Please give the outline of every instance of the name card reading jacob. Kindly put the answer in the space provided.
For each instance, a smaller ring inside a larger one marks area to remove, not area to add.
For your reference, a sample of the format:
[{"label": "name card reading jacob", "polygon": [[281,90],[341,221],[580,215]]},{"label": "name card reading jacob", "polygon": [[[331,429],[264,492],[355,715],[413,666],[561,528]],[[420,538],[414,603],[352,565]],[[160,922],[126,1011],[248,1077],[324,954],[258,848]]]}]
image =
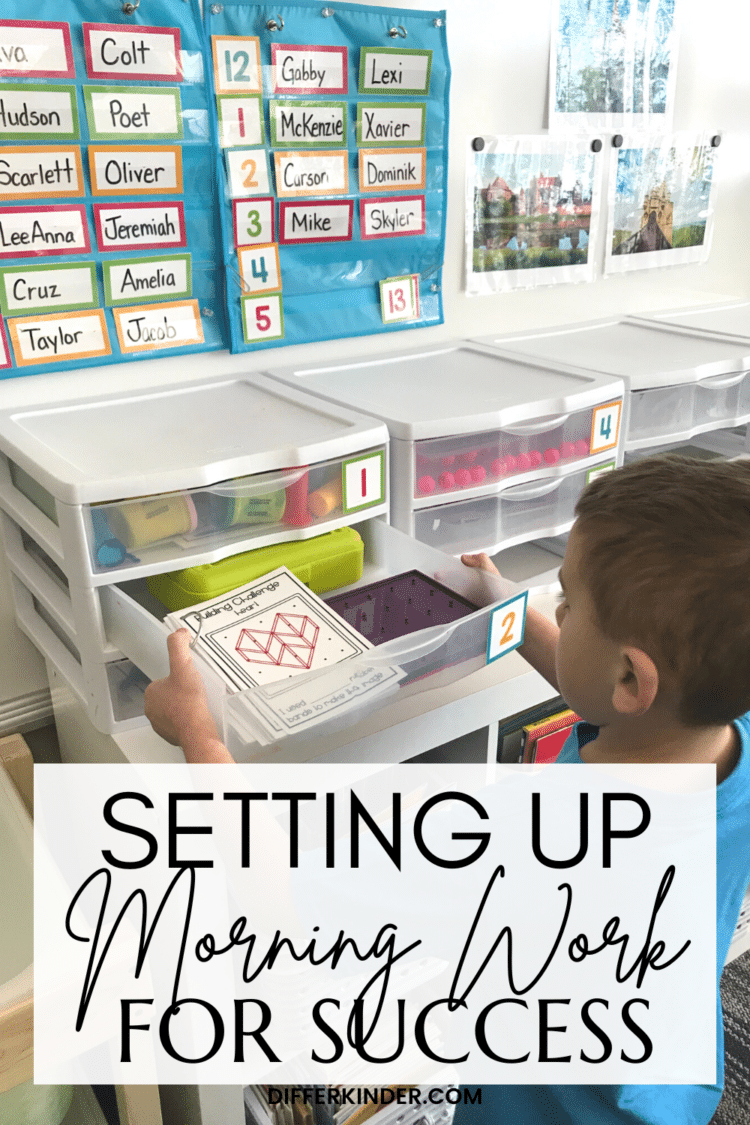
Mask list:
[{"label": "name card reading jacob", "polygon": [[97,309],[87,313],[70,312],[33,318],[9,319],[8,324],[17,366],[24,366],[61,360],[99,357],[112,354],[103,309]]},{"label": "name card reading jacob", "polygon": [[0,147],[0,200],[75,197],[83,196],[85,192],[80,148],[57,146]]},{"label": "name card reading jacob", "polygon": [[95,204],[93,208],[97,240],[100,251],[122,251],[134,249],[158,249],[164,247],[186,247],[186,235],[183,202],[171,202],[162,204],[141,203]]},{"label": "name card reading jacob", "polygon": [[348,94],[348,70],[347,51],[345,47],[317,45],[271,44],[272,76],[272,93],[305,94],[317,93]]},{"label": "name card reading jacob", "polygon": [[360,201],[361,236],[363,239],[418,235],[425,234],[425,201],[423,196],[369,199]]},{"label": "name card reading jacob", "polygon": [[311,242],[351,241],[352,233],[354,204],[352,200],[338,202],[322,202],[307,204],[292,202],[281,202],[279,206],[279,243],[284,244],[297,244]]},{"label": "name card reading jacob", "polygon": [[217,107],[219,127],[220,144],[223,148],[243,146],[259,146],[265,143],[264,127],[261,96],[252,94],[245,95],[225,95],[217,97]]},{"label": "name card reading jacob", "polygon": [[400,104],[379,104],[357,103],[357,145],[362,146],[425,145],[426,112],[426,103]]},{"label": "name card reading jacob", "polygon": [[340,151],[319,153],[305,152],[275,153],[276,192],[279,197],[320,195],[327,194],[346,194],[348,190],[348,151]]},{"label": "name card reading jacob", "polygon": [[120,347],[123,353],[156,349],[177,348],[203,342],[204,338],[197,300],[191,301],[138,306],[113,310]]},{"label": "name card reading jacob", "polygon": [[180,32],[179,28],[135,27],[131,28],[116,24],[82,23],[88,77],[96,79],[111,78],[182,81],[182,69],[180,57]]},{"label": "name card reading jacob", "polygon": [[155,89],[151,87],[90,87],[84,87],[84,96],[91,140],[119,139],[126,137],[154,139],[181,138],[183,134],[182,123],[180,93],[178,88]]},{"label": "name card reading jacob", "polygon": [[65,23],[38,21],[0,20],[0,75],[17,75],[25,77],[58,78],[75,78],[75,70],[69,25]]},{"label": "name card reading jacob", "polygon": [[88,152],[92,194],[182,193],[182,154],[179,146],[131,146],[124,148],[90,145]]},{"label": "name card reading jacob", "polygon": [[423,147],[415,149],[359,149],[359,183],[361,192],[380,190],[401,190],[408,188],[424,190],[426,181],[426,151]]},{"label": "name card reading jacob", "polygon": [[0,305],[5,316],[48,312],[52,309],[77,309],[92,308],[98,306],[98,294],[95,263],[68,263],[53,265],[33,265],[0,268]]},{"label": "name card reading jacob", "polygon": [[21,140],[31,137],[53,137],[65,140],[78,140],[80,133],[75,88],[68,86],[47,85],[43,87],[32,87],[25,84],[7,83],[0,85],[0,138],[11,140]]},{"label": "name card reading jacob", "polygon": [[428,94],[430,90],[430,72],[432,68],[432,51],[409,50],[401,47],[362,47],[359,58],[359,94]]},{"label": "name card reading jacob", "polygon": [[0,257],[25,257],[39,255],[55,255],[89,253],[90,242],[84,205],[61,206],[31,207],[6,207],[0,211]]},{"label": "name card reading jacob", "polygon": [[147,295],[149,298],[164,297],[189,297],[191,293],[191,255],[187,253],[173,255],[106,261],[102,263],[106,306],[121,305]]},{"label": "name card reading jacob", "polygon": [[338,147],[347,143],[347,103],[335,101],[303,101],[271,100],[269,104],[270,118],[271,142],[274,147],[293,145],[297,146]]},{"label": "name card reading jacob", "polygon": [[260,50],[258,37],[234,36],[211,36],[214,70],[215,93],[238,92],[262,92]]}]

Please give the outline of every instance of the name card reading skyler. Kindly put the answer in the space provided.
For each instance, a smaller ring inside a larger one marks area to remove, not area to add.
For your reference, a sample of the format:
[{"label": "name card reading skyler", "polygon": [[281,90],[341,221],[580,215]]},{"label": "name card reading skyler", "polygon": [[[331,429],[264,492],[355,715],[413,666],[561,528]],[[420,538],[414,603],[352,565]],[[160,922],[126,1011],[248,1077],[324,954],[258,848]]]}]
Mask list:
[{"label": "name card reading skyler", "polygon": [[363,93],[428,95],[429,91],[432,55],[432,50],[392,48],[382,48],[362,48],[360,55],[359,92]]},{"label": "name card reading skyler", "polygon": [[186,247],[186,235],[183,202],[175,201],[161,204],[139,203],[95,204],[93,208],[97,241],[100,251],[121,251],[139,249],[159,249],[165,247]]},{"label": "name card reading skyler", "polygon": [[53,265],[35,265],[7,267],[0,269],[0,305],[5,316],[48,312],[52,309],[79,309],[96,307],[99,303],[95,263],[68,263]]},{"label": "name card reading skyler", "polygon": [[339,147],[347,143],[347,102],[323,101],[318,102],[302,101],[271,100],[269,104],[271,139],[272,147],[289,146]]},{"label": "name card reading skyler", "polygon": [[423,146],[425,142],[426,110],[426,103],[399,103],[387,104],[357,103],[357,145],[362,146],[382,146],[404,145]]},{"label": "name card reading skyler", "polygon": [[21,257],[89,253],[90,244],[85,207],[81,205],[40,207],[6,207],[0,210],[0,257]]},{"label": "name card reading skyler", "polygon": [[425,234],[425,201],[423,196],[406,196],[408,197],[368,199],[360,201],[360,212],[361,234],[362,239],[418,235]]},{"label": "name card reading skyler", "polygon": [[75,70],[69,24],[48,21],[0,20],[0,75],[45,78],[75,78]]},{"label": "name card reading skyler", "polygon": [[353,200],[310,203],[283,202],[279,203],[279,243],[284,244],[296,244],[314,242],[351,241],[353,224]]},{"label": "name card reading skyler", "polygon": [[182,154],[179,146],[129,146],[125,148],[90,145],[88,151],[92,195],[147,193],[182,193]]},{"label": "name card reading skyler", "polygon": [[348,94],[348,68],[347,51],[345,47],[318,45],[296,45],[271,43],[272,76],[272,92],[294,94]]},{"label": "name card reading skyler", "polygon": [[77,140],[80,134],[75,87],[54,85],[36,86],[14,83],[2,83],[0,87],[0,138],[11,140],[22,140],[32,137],[53,137],[65,140]]},{"label": "name card reading skyler", "polygon": [[426,171],[426,148],[407,149],[359,149],[359,183],[361,192],[391,190],[401,190],[408,188],[424,190]]},{"label": "name card reading skyler", "polygon": [[197,299],[190,301],[137,306],[128,308],[117,308],[113,311],[121,352],[126,353],[156,349],[177,348],[202,343],[204,339]]},{"label": "name card reading skyler", "polygon": [[312,196],[328,194],[346,194],[348,190],[348,150],[318,153],[304,152],[274,153],[275,166],[276,192],[278,197],[301,196]]},{"label": "name card reading skyler", "polygon": [[259,146],[265,144],[264,125],[261,94],[232,94],[217,97],[217,107],[220,144],[222,148],[245,146]]},{"label": "name card reading skyler", "polygon": [[164,296],[179,297],[189,297],[191,293],[191,254],[164,255],[102,262],[106,306],[119,305],[147,295],[151,298]]},{"label": "name card reading skyler", "polygon": [[103,309],[98,309],[85,313],[70,312],[32,318],[9,319],[8,323],[16,364],[22,366],[71,359],[95,358],[110,355],[111,351]]},{"label": "name card reading skyler", "polygon": [[0,147],[0,200],[76,197],[83,196],[85,192],[80,148],[57,146]]},{"label": "name card reading skyler", "polygon": [[183,134],[180,95],[179,88],[127,87],[108,87],[88,86],[83,89],[91,140],[120,139],[126,137],[133,137],[152,140],[174,138],[181,138]]},{"label": "name card reading skyler", "polygon": [[142,27],[126,27],[116,24],[82,23],[87,73],[88,77],[94,79],[111,78],[182,81],[182,70],[180,54],[180,30],[176,28]]}]

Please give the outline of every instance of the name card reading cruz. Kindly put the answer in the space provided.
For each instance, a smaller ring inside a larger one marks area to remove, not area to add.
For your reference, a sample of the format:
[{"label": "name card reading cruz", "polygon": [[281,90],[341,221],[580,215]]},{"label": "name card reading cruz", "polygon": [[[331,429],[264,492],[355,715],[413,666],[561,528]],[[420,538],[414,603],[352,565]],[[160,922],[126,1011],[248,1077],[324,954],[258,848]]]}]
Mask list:
[{"label": "name card reading cruz", "polygon": [[432,56],[432,50],[392,48],[379,48],[362,48],[360,55],[359,92],[385,94],[393,93],[402,94],[427,95],[429,92]]},{"label": "name card reading cruz", "polygon": [[204,338],[197,299],[184,302],[176,302],[114,309],[113,312],[121,351],[125,353],[168,348],[177,348],[203,342]]},{"label": "name card reading cruz", "polygon": [[310,152],[274,153],[276,185],[276,192],[278,197],[301,196],[314,196],[328,194],[347,194],[349,185],[348,153],[346,149],[333,152],[314,153]]},{"label": "name card reading cruz", "polygon": [[146,193],[150,194],[169,193],[182,193],[182,154],[179,146],[143,146],[133,145],[125,148],[90,145],[88,151],[92,195]]},{"label": "name card reading cruz", "polygon": [[95,204],[93,208],[97,242],[100,251],[121,251],[135,249],[158,249],[166,247],[183,247],[187,246],[183,202],[176,201],[160,204],[144,203]]},{"label": "name card reading cruz", "polygon": [[408,188],[424,190],[426,182],[426,149],[422,148],[413,149],[359,149],[359,184],[361,192],[380,190],[401,190]]},{"label": "name card reading cruz", "polygon": [[96,307],[99,303],[95,263],[68,263],[6,267],[0,270],[0,305],[5,316],[24,315],[47,312],[52,309],[63,309],[70,310]]},{"label": "name card reading cruz", "polygon": [[33,318],[9,319],[7,323],[11,337],[16,364],[22,366],[71,359],[93,358],[111,355],[111,350],[103,310],[97,309],[86,313],[68,312]]},{"label": "name card reading cruz", "polygon": [[176,88],[85,86],[83,90],[91,140],[120,139],[126,137],[134,137],[152,140],[183,137],[180,91]]},{"label": "name card reading cruz", "polygon": [[284,202],[279,203],[279,244],[296,244],[314,242],[349,241],[352,237],[354,200],[310,203]]},{"label": "name card reading cruz", "polygon": [[0,210],[0,258],[89,253],[91,248],[85,209],[83,205],[37,207],[6,207]]},{"label": "name card reading cruz", "polygon": [[0,85],[0,138],[11,140],[22,140],[32,137],[54,137],[63,140],[78,140],[80,133],[75,87],[51,85],[33,87],[26,84],[4,83]]},{"label": "name card reading cruz", "polygon": [[75,78],[75,70],[69,24],[48,21],[0,20],[0,75],[45,78]]},{"label": "name card reading cruz", "polygon": [[348,66],[347,49],[343,47],[322,45],[297,45],[271,43],[272,76],[272,92],[294,94],[348,94]]},{"label": "name card reading cruz", "polygon": [[18,147],[7,146],[0,148],[0,200],[76,197],[84,196],[85,192],[80,148],[59,146],[32,146]]},{"label": "name card reading cruz", "polygon": [[215,93],[238,92],[262,92],[260,50],[258,37],[240,36],[211,36],[214,72]]},{"label": "name card reading cruz", "polygon": [[357,146],[382,146],[404,145],[423,146],[425,142],[426,116],[426,103],[398,103],[387,104],[357,103]]},{"label": "name card reading cruz", "polygon": [[82,23],[87,74],[90,79],[112,78],[182,81],[182,70],[180,52],[180,30],[176,28],[142,27],[124,27],[118,24]]},{"label": "name card reading cruz", "polygon": [[273,147],[295,146],[338,147],[347,143],[347,102],[323,101],[317,102],[305,101],[269,100],[271,143]]},{"label": "name card reading cruz", "polygon": [[418,235],[425,234],[425,201],[423,196],[408,196],[396,198],[383,198],[360,200],[360,209],[361,236],[363,239]]},{"label": "name card reading cruz", "polygon": [[175,297],[189,297],[192,291],[191,272],[191,254],[183,254],[155,256],[107,261],[102,262],[105,294],[105,305],[109,306],[125,304],[145,295],[152,297],[170,296]]}]

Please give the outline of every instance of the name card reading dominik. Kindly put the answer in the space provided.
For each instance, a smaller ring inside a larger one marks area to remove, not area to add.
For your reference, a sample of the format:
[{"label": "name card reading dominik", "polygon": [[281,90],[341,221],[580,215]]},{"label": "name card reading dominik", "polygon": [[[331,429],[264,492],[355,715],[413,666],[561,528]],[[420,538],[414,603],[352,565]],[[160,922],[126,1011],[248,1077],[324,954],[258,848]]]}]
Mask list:
[{"label": "name card reading dominik", "polygon": [[346,194],[348,190],[348,150],[341,150],[332,152],[291,152],[274,154],[276,185],[276,192],[279,197],[300,196],[310,196],[326,194]]},{"label": "name card reading dominik", "polygon": [[362,146],[382,146],[404,145],[423,146],[425,142],[426,112],[426,103],[357,103],[357,145]]},{"label": "name card reading dominik", "polygon": [[268,161],[268,153],[264,147],[251,149],[226,149],[225,156],[230,199],[240,198],[254,192],[265,194],[272,192]]},{"label": "name card reading dominik", "polygon": [[391,148],[393,149],[359,149],[359,183],[361,192],[391,190],[401,190],[408,188],[424,190],[426,181],[426,148],[407,149]]},{"label": "name card reading dominik", "polygon": [[396,197],[360,200],[360,212],[361,234],[362,239],[418,235],[425,234],[425,200],[423,196]]},{"label": "name card reading dominik", "polygon": [[92,79],[111,78],[182,81],[182,70],[180,52],[180,30],[176,28],[144,27],[124,27],[118,24],[82,23],[87,74]]},{"label": "name card reading dominik", "polygon": [[129,87],[108,87],[88,86],[83,89],[91,140],[120,139],[126,137],[133,137],[152,140],[174,138],[181,138],[183,134],[180,93],[179,88]]},{"label": "name card reading dominik", "polygon": [[360,55],[359,92],[363,93],[428,95],[429,91],[432,55],[432,50],[392,48],[379,48],[362,48]]},{"label": "name card reading dominik", "polygon": [[265,137],[261,95],[257,94],[218,95],[217,104],[220,144],[222,148],[244,146],[259,146],[265,144]]},{"label": "name card reading dominik", "polygon": [[100,357],[110,355],[111,351],[103,310],[98,309],[85,313],[69,312],[37,317],[7,320],[15,358],[18,367],[67,359],[78,359]]},{"label": "name card reading dominik", "polygon": [[32,137],[53,137],[65,140],[78,140],[80,133],[75,88],[71,86],[48,85],[42,86],[3,82],[0,86],[0,138],[11,140],[22,140]]},{"label": "name card reading dominik", "polygon": [[284,244],[296,244],[314,242],[351,241],[353,224],[353,200],[311,203],[283,202],[279,203],[279,243]]},{"label": "name card reading dominik", "polygon": [[157,349],[176,348],[205,342],[197,299],[183,302],[174,302],[114,309],[113,312],[121,351],[125,353]]},{"label": "name card reading dominik", "polygon": [[272,146],[306,145],[318,147],[339,147],[347,143],[347,102],[323,101],[317,102],[303,101],[269,100],[271,140]]},{"label": "name card reading dominik", "polygon": [[182,193],[182,154],[179,146],[129,146],[125,148],[90,145],[88,151],[92,195],[146,193]]},{"label": "name card reading dominik", "polygon": [[89,253],[91,248],[84,205],[38,207],[6,207],[0,210],[0,258]]},{"label": "name card reading dominik", "polygon": [[59,146],[0,147],[0,200],[76,197],[84,196],[85,192],[80,148]]},{"label": "name card reading dominik", "polygon": [[348,68],[347,49],[343,47],[322,45],[296,45],[271,43],[272,76],[272,92],[294,94],[348,94]]},{"label": "name card reading dominik", "polygon": [[191,254],[164,255],[102,262],[106,306],[125,304],[146,295],[150,298],[163,296],[178,297],[189,297],[192,291],[191,274]]},{"label": "name card reading dominik", "polygon": [[0,269],[0,305],[5,316],[48,312],[55,309],[80,309],[96,307],[99,303],[95,263],[63,263],[55,265],[35,265],[7,267]]},{"label": "name card reading dominik", "polygon": [[97,242],[100,251],[122,251],[136,249],[159,249],[165,247],[182,247],[187,246],[183,202],[175,201],[161,204],[141,203],[95,204],[93,208]]},{"label": "name card reading dominik", "polygon": [[75,70],[69,24],[48,21],[0,20],[0,75],[49,78],[75,78]]},{"label": "name card reading dominik", "polygon": [[228,36],[211,36],[214,72],[215,93],[238,92],[262,92],[260,50],[258,37],[226,35]]}]

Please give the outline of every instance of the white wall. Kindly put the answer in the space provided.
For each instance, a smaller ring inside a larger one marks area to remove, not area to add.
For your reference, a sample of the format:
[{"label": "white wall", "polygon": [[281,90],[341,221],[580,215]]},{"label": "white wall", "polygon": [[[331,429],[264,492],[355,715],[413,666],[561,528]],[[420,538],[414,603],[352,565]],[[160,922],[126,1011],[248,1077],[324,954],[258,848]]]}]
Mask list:
[{"label": "white wall", "polygon": [[[467,298],[463,292],[465,159],[468,138],[479,133],[537,133],[545,127],[549,60],[549,0],[515,3],[510,0],[447,0],[447,28],[452,71],[449,197],[444,284],[445,325],[435,328],[319,344],[234,357],[225,353],[149,361],[70,374],[23,377],[0,382],[0,409],[20,405],[223,373],[260,370],[267,366],[325,357],[381,352],[457,336],[468,336],[695,303],[732,295],[750,296],[747,204],[750,185],[750,73],[747,66],[747,44],[750,40],[750,6],[743,0],[676,0],[681,18],[674,128],[723,132],[716,177],[716,219],[711,257],[705,265],[639,272],[586,285],[565,285],[487,297]],[[6,570],[0,559],[0,703],[45,685],[44,665],[13,623]],[[402,0],[400,7],[420,9],[424,3]],[[138,457],[138,435],[133,433],[133,456]]]}]

